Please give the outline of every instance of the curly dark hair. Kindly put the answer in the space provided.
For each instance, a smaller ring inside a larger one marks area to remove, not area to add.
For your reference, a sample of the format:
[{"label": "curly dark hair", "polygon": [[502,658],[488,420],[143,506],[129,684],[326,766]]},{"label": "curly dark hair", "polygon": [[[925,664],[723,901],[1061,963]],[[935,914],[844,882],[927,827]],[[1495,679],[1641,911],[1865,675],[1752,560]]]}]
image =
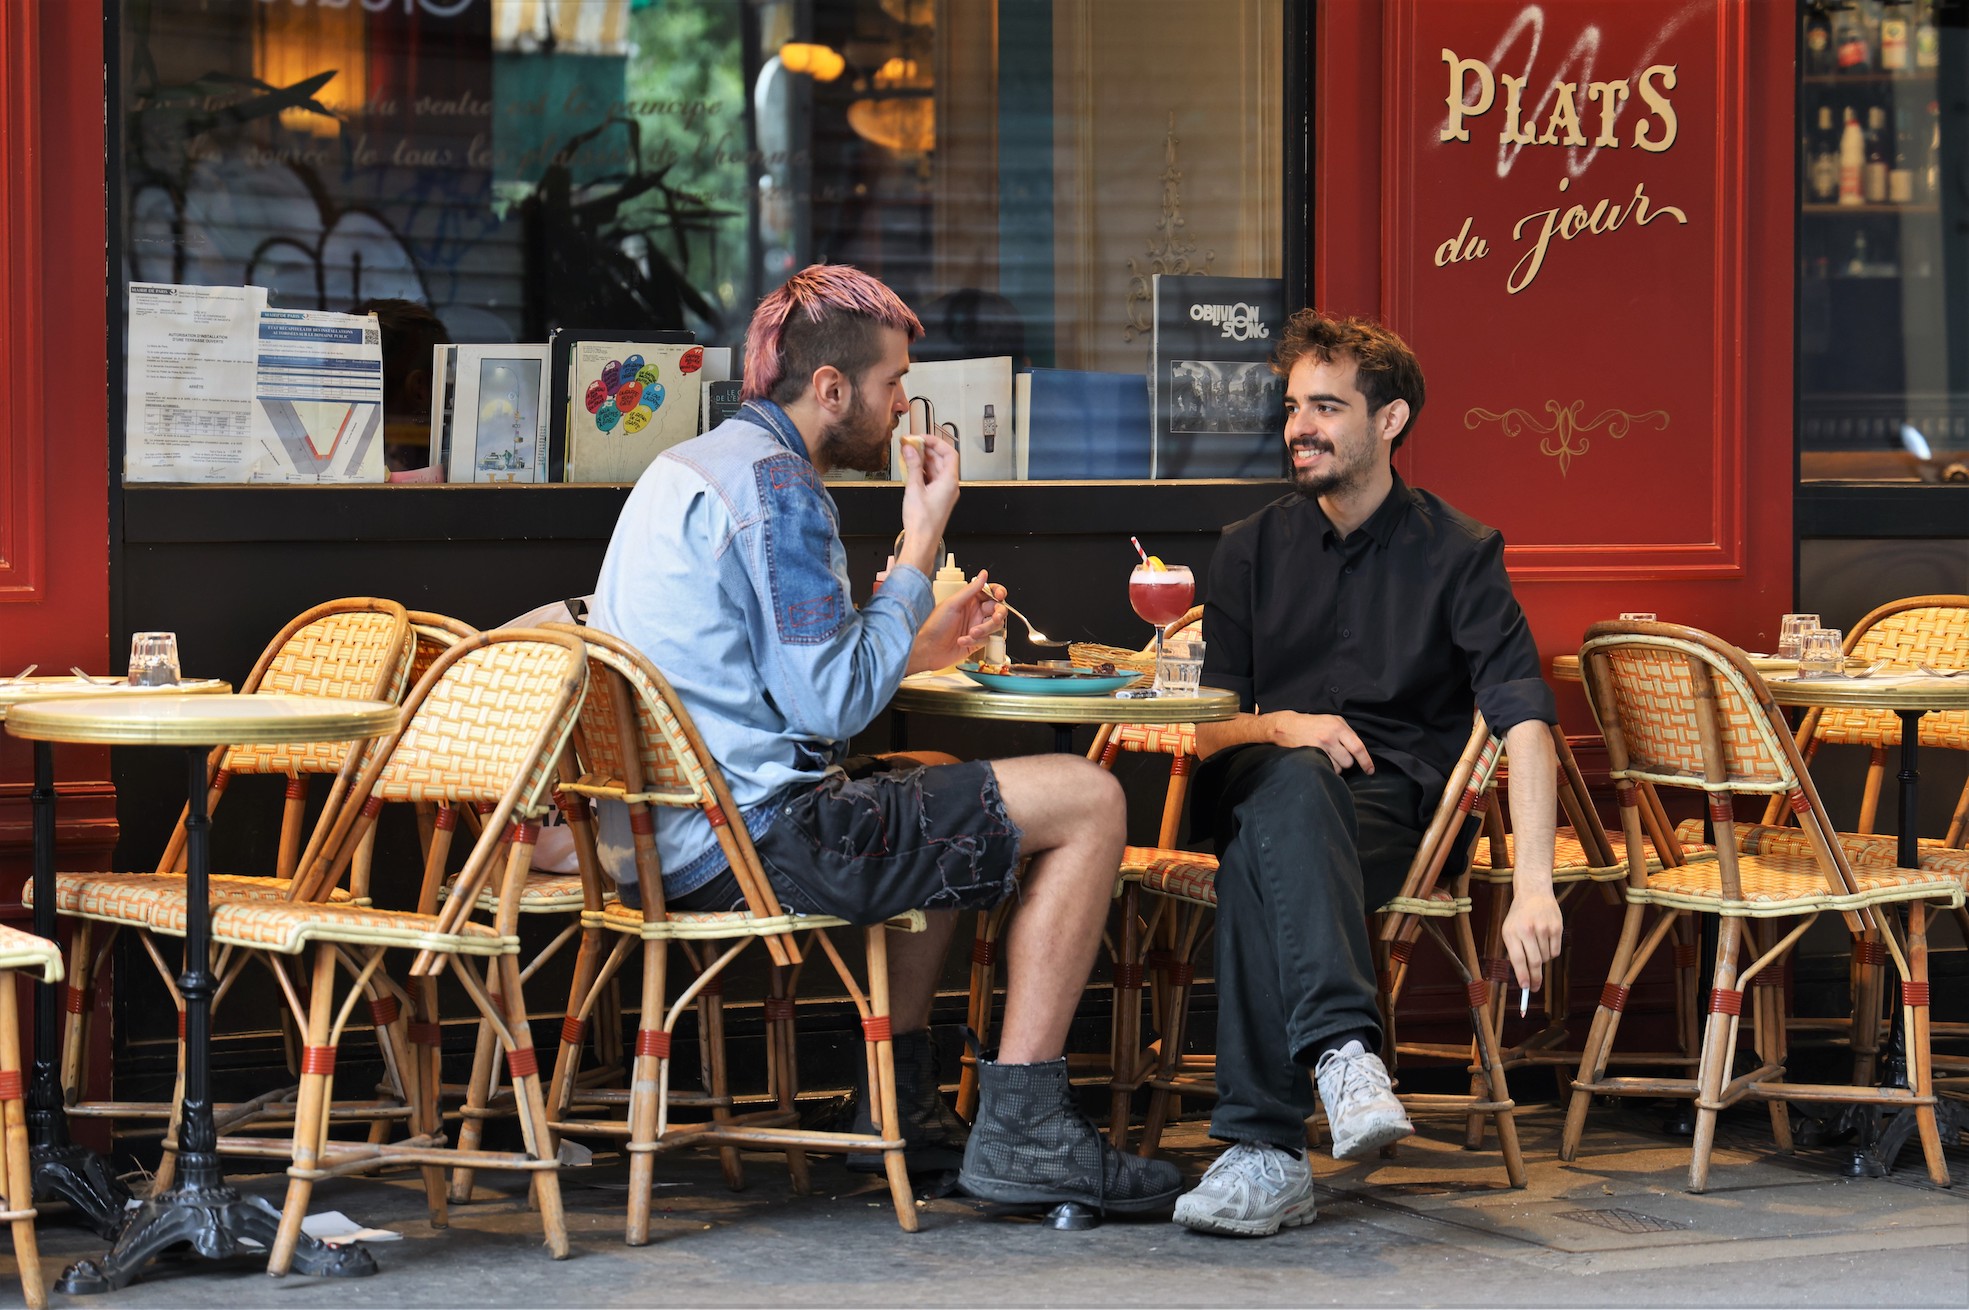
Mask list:
[{"label": "curly dark hair", "polygon": [[1393,441],[1390,452],[1397,451],[1413,430],[1426,397],[1423,373],[1413,351],[1401,337],[1378,322],[1360,317],[1335,317],[1307,307],[1290,316],[1277,349],[1273,370],[1285,378],[1300,360],[1310,355],[1327,364],[1342,356],[1352,358],[1357,364],[1356,384],[1369,405],[1370,414],[1379,412],[1394,398],[1408,403],[1410,419]]}]

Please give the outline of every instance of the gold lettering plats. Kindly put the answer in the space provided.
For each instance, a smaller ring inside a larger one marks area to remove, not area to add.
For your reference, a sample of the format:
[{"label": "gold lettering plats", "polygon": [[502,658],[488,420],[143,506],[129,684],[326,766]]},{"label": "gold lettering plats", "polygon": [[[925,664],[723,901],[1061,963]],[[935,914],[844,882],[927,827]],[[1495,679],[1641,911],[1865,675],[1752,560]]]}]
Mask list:
[{"label": "gold lettering plats", "polygon": [[[1557,146],[1566,150],[1623,148],[1618,118],[1631,95],[1646,108],[1626,136],[1625,146],[1654,154],[1672,147],[1680,127],[1669,93],[1677,84],[1675,64],[1648,64],[1634,80],[1576,81],[1553,79],[1550,94],[1528,115],[1525,108],[1528,77],[1495,72],[1486,60],[1462,57],[1446,46],[1440,54],[1448,69],[1447,116],[1437,135],[1441,143],[1470,143],[1470,122],[1487,116],[1497,107],[1499,83],[1504,89],[1498,145],[1513,156],[1526,146]],[[1656,202],[1639,182],[1628,198],[1601,197],[1592,203],[1557,204],[1525,215],[1512,227],[1512,239],[1524,246],[1506,281],[1507,294],[1517,295],[1530,287],[1543,268],[1554,243],[1614,233],[1630,220],[1637,229],[1665,216],[1684,226],[1690,221],[1682,208]],[[1465,218],[1457,234],[1435,247],[1434,263],[1438,267],[1484,259],[1490,254],[1490,240],[1472,230],[1474,218]],[[1586,167],[1579,163],[1557,182],[1564,194]],[[1536,118],[1550,102],[1541,127]],[[1500,162],[1500,177],[1509,170]]]}]

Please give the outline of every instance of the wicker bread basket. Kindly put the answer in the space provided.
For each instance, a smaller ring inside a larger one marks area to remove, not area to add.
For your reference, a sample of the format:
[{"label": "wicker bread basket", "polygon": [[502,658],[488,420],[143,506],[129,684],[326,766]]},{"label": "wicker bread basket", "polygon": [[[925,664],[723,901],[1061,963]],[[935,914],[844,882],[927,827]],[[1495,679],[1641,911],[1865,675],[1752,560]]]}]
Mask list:
[{"label": "wicker bread basket", "polygon": [[1152,683],[1155,669],[1155,656],[1153,650],[1137,651],[1091,642],[1074,642],[1069,645],[1069,657],[1074,664],[1080,666],[1093,666],[1104,662],[1112,664],[1118,672],[1135,671],[1142,675],[1130,686],[1146,686]]},{"label": "wicker bread basket", "polygon": [[[1153,685],[1157,653],[1153,643],[1141,650],[1122,648],[1091,642],[1072,642],[1069,647],[1069,656],[1075,665],[1090,666],[1105,662],[1113,664],[1117,672],[1133,670],[1140,675],[1132,686]],[[1163,628],[1165,635],[1173,635],[1190,627],[1200,620],[1202,608],[1196,605],[1179,619]]]}]

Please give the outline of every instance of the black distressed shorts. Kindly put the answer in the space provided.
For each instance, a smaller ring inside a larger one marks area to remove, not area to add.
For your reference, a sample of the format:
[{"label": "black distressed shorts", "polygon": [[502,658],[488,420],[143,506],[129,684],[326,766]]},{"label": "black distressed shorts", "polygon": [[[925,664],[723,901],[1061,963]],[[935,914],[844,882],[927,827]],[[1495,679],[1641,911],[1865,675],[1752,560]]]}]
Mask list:
[{"label": "black distressed shorts", "polygon": [[[794,793],[755,846],[783,908],[794,913],[829,915],[857,924],[877,923],[912,909],[941,910],[994,907],[1015,890],[1022,833],[1006,814],[993,767],[985,760],[926,768],[907,758],[852,757],[813,786]],[[726,910],[743,908],[743,897],[729,868],[704,885],[668,902],[680,910]]]}]

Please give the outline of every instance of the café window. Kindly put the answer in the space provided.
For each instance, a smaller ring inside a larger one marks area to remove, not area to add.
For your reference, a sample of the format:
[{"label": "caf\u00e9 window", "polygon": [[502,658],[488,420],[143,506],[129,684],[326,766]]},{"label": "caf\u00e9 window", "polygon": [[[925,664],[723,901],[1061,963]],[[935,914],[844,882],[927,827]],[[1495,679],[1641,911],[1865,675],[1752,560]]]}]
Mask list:
[{"label": "caf\u00e9 window", "polygon": [[[427,0],[109,0],[116,73],[111,181],[122,282],[264,288],[273,307],[344,312],[386,301],[425,307],[403,327],[382,318],[394,460],[417,459],[432,344],[542,346],[559,330],[689,340],[712,351],[740,346],[750,308],[792,271],[815,261],[852,263],[885,279],[923,319],[916,427],[931,419],[957,437],[967,479],[1278,478],[1280,388],[1263,363],[1286,308],[1284,252],[1306,236],[1287,208],[1288,158],[1305,155],[1287,136],[1285,0]],[[578,376],[569,409],[583,419]]]},{"label": "caf\u00e9 window", "polygon": [[1969,188],[1963,150],[1969,145],[1969,9],[1954,0],[1805,0],[1800,7],[1797,415],[1800,477],[1807,482],[1969,483]]}]

